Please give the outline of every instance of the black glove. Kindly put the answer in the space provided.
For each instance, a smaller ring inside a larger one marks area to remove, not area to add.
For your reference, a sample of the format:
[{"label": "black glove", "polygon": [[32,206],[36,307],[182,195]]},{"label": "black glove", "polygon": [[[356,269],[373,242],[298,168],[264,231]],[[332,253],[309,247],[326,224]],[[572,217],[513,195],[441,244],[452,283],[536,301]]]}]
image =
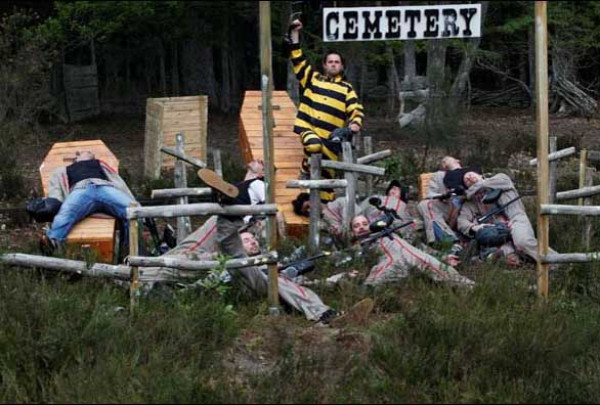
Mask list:
[{"label": "black glove", "polygon": [[338,128],[333,131],[329,136],[329,141],[340,143],[345,141],[350,142],[352,142],[353,133],[349,128],[345,127],[346,128]]}]

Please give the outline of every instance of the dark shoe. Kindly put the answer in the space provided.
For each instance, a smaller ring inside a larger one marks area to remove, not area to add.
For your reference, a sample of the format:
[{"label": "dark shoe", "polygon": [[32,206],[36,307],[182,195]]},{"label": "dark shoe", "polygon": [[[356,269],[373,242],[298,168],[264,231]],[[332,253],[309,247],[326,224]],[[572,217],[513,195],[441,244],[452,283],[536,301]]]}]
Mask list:
[{"label": "dark shoe", "polygon": [[317,322],[317,325],[322,326],[329,325],[332,320],[337,317],[341,315],[340,314],[339,312],[332,309],[329,309],[322,314]]},{"label": "dark shoe", "polygon": [[197,172],[199,178],[211,188],[221,194],[227,197],[234,199],[239,196],[239,191],[237,187],[225,181],[217,174],[213,171],[205,168],[201,169]]},{"label": "dark shoe", "polygon": [[48,237],[44,234],[41,238],[39,242],[39,247],[42,254],[42,255],[47,256],[52,256],[58,249],[58,244],[55,240]]}]

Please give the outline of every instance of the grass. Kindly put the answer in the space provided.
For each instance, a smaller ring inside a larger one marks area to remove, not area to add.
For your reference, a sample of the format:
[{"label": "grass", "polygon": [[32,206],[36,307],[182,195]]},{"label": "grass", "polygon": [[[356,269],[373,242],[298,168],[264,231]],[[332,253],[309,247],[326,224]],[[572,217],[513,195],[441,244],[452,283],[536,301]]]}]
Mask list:
[{"label": "grass", "polygon": [[471,293],[433,284],[420,276],[381,290],[366,290],[353,280],[333,289],[317,289],[327,303],[344,310],[366,295],[376,298],[376,311],[368,325],[337,330],[314,328],[297,313],[275,318],[267,317],[265,303],[231,292],[223,297],[217,294],[185,293],[170,299],[144,298],[134,318],[129,315],[127,292],[106,282],[86,279],[74,280],[61,275],[0,268],[0,402],[194,402],[198,403],[215,402],[320,402],[467,402],[597,402],[600,364],[600,304],[595,295],[571,287],[581,285],[577,268],[563,276],[549,302],[540,301],[528,288],[532,281],[488,266]]}]

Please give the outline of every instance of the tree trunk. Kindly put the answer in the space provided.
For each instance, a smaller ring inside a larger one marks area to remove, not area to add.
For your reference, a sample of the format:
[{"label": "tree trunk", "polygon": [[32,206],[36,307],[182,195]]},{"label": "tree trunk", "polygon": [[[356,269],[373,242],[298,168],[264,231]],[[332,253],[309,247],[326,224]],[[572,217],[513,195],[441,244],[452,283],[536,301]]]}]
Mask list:
[{"label": "tree trunk", "polygon": [[412,81],[417,74],[416,69],[415,40],[404,41],[404,81],[408,83]]},{"label": "tree trunk", "polygon": [[171,73],[172,95],[176,97],[180,95],[179,78],[179,67],[178,46],[178,42],[176,41],[172,43],[171,50]]},{"label": "tree trunk", "polygon": [[[535,38],[534,27],[532,26],[528,31],[528,56],[529,78],[529,86],[530,94],[535,94],[536,90],[535,86],[536,81],[535,79],[536,75],[535,70]],[[537,97],[531,97],[532,107],[535,107],[537,101]]]},{"label": "tree trunk", "polygon": [[220,107],[221,111],[225,112],[229,112],[231,109],[231,80],[230,57],[230,53],[228,49],[221,48],[221,60],[222,78],[220,100]]},{"label": "tree trunk", "polygon": [[[453,98],[457,98],[461,96],[465,90],[469,80],[469,77],[472,66],[475,59],[475,54],[481,42],[481,37],[477,38],[473,38],[468,40],[466,47],[465,53],[460,65],[457,76],[454,82],[450,93]],[[482,28],[484,21],[489,1],[483,1],[481,4],[481,22]]]},{"label": "tree trunk", "polygon": [[165,48],[163,43],[161,39],[157,39],[157,43],[159,60],[159,71],[160,91],[162,96],[165,97],[167,94],[166,70],[165,63]]},{"label": "tree trunk", "polygon": [[190,17],[194,33],[182,43],[182,75],[183,95],[197,95],[201,94],[208,95],[210,107],[217,108],[220,106],[214,69],[214,60],[212,47],[207,40],[213,29],[210,25],[210,22],[204,20],[197,15],[193,14]]},{"label": "tree trunk", "polygon": [[390,64],[388,70],[388,86],[389,90],[387,114],[388,117],[393,117],[396,112],[396,101],[400,87],[400,82],[396,65],[395,60],[395,56],[392,47],[387,44],[386,47],[386,52],[389,56],[390,60]]}]

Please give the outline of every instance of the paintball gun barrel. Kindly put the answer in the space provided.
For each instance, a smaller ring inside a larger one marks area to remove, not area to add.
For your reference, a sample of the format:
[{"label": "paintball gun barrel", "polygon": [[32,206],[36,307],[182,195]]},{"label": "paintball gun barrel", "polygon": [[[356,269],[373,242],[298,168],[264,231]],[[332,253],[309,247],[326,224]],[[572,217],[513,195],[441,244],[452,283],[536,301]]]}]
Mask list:
[{"label": "paintball gun barrel", "polygon": [[516,197],[505,204],[500,206],[486,214],[482,216],[477,218],[477,223],[480,224],[487,222],[489,219],[501,213],[510,205],[522,198],[522,196],[518,196]]},{"label": "paintball gun barrel", "polygon": [[332,252],[323,251],[313,256],[286,264],[279,267],[278,271],[286,277],[291,279],[298,276],[302,275],[314,270],[315,267],[314,262],[319,259],[330,256]]}]

